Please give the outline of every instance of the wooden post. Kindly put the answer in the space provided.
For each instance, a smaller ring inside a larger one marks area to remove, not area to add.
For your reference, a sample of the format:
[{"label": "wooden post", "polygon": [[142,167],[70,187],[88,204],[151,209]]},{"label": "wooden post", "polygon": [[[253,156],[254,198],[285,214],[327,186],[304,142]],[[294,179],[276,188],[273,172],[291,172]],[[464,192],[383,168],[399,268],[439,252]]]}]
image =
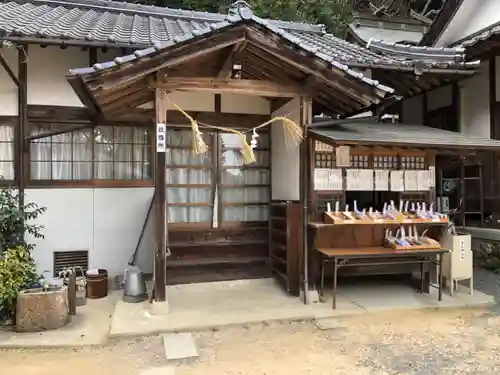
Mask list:
[{"label": "wooden post", "polygon": [[[162,302],[166,301],[166,264],[168,235],[167,230],[166,199],[166,153],[155,150],[156,159],[155,168],[155,206],[156,248],[154,262],[154,297],[156,302]],[[155,94],[155,102],[156,124],[166,124],[167,118],[167,103],[166,90],[158,87]],[[156,143],[157,148],[161,140],[157,136]],[[163,142],[166,142],[166,133],[163,137]]]},{"label": "wooden post", "polygon": [[[14,171],[18,186],[18,200],[20,211],[24,213],[25,177],[26,179],[25,164],[25,155],[27,155],[27,145],[25,140],[27,127],[27,74],[28,52],[27,45],[22,45],[17,47],[18,51],[18,80],[19,84],[18,89],[18,124],[16,142],[17,151],[14,159],[15,161],[15,171]],[[21,239],[24,243],[24,230],[21,234]]]}]

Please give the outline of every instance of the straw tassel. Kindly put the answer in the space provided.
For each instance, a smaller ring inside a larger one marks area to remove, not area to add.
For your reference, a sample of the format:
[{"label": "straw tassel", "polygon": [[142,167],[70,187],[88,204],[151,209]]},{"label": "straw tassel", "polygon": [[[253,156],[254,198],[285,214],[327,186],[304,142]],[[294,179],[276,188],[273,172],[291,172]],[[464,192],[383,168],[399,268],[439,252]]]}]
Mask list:
[{"label": "straw tassel", "polygon": [[200,131],[197,123],[188,113],[181,109],[181,108],[171,101],[174,107],[186,117],[189,121],[191,125],[192,135],[192,147],[195,154],[202,154],[208,151],[208,147],[204,141],[201,131]]},{"label": "straw tassel", "polygon": [[[282,116],[277,116],[258,126],[253,129],[255,135],[256,134],[256,130],[267,126],[277,121],[281,121],[284,129],[285,141],[287,147],[291,145],[295,146],[299,145],[303,138],[303,129],[293,121],[286,117]],[[167,96],[172,105],[188,119],[191,125],[192,135],[192,149],[197,154],[201,154],[208,151],[208,147],[203,139],[202,133],[199,129],[198,123],[186,112],[177,105]],[[250,164],[256,162],[255,154],[252,146],[248,142],[245,134],[235,129],[216,126],[208,124],[202,124],[207,127],[240,135],[242,140],[242,151],[244,162],[244,164]]]}]

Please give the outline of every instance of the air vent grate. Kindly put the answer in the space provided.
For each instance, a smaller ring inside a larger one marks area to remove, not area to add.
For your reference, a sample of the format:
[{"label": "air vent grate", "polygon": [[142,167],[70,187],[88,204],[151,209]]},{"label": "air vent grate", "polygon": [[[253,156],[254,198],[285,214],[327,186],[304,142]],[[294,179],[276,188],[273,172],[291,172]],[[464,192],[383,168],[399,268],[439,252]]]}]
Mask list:
[{"label": "air vent grate", "polygon": [[88,250],[82,250],[78,251],[54,251],[54,261],[53,263],[54,277],[57,277],[60,271],[61,271],[65,268],[72,267],[81,267],[84,271],[88,270]]}]

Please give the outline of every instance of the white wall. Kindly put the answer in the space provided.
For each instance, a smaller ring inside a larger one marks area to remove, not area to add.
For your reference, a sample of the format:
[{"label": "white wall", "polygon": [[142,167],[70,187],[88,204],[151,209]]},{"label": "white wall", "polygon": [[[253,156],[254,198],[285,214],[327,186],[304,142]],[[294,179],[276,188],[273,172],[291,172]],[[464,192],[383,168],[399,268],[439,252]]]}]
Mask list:
[{"label": "white wall", "polygon": [[402,107],[402,122],[409,124],[423,124],[423,97],[424,96],[420,95],[403,100]]},{"label": "white wall", "polygon": [[481,64],[479,73],[472,77],[459,82],[460,90],[460,128],[463,133],[467,135],[476,136],[486,138],[490,138],[489,87],[488,61]]},{"label": "white wall", "polygon": [[[29,45],[27,61],[28,67],[28,104],[71,106],[82,106],[82,104],[67,81],[65,76],[71,68],[85,67],[89,65],[89,52],[76,48],[61,49],[57,46],[42,48],[36,45]],[[0,68],[0,115],[13,116],[17,115],[17,89],[3,68]],[[17,76],[18,61],[16,46],[1,49],[2,54],[13,71]],[[107,61],[121,54],[120,50],[111,50],[105,53],[101,52],[97,53],[99,61]]]},{"label": "white wall", "polygon": [[[76,48],[61,49],[57,47],[42,48],[31,44],[28,49],[28,104],[37,105],[83,106],[64,76],[73,68],[87,67],[89,63],[89,52]],[[260,97],[246,95],[224,94],[221,101],[221,111],[227,113],[270,114],[270,102]],[[214,95],[209,93],[198,93],[176,92],[169,95],[173,102],[185,110],[213,112],[215,104]],[[17,89],[3,68],[0,67],[0,116],[14,116],[18,115],[17,104]],[[17,54],[16,47],[2,49],[2,54],[17,75]],[[106,52],[98,51],[98,61],[108,61],[121,54],[121,50],[110,50]],[[169,102],[169,109],[174,109],[173,105]],[[152,103],[143,107],[151,107]]]},{"label": "white wall", "polygon": [[[281,122],[276,122],[271,125],[271,163],[272,167],[271,174],[271,196],[273,200],[300,200],[300,189],[299,191],[300,183],[300,147],[297,145],[293,145],[287,142],[283,126]],[[286,116],[298,124],[300,124],[300,98],[294,98],[272,113],[272,117],[279,116]]]},{"label": "white wall", "polygon": [[[36,245],[34,256],[39,272],[46,270],[53,271],[53,251],[64,251],[89,250],[89,268],[106,268],[110,275],[122,274],[135,248],[153,193],[153,188],[119,188],[87,189],[67,188],[55,189],[26,189],[26,201],[34,201],[40,206],[47,206],[47,211],[38,219],[38,224],[44,225],[43,233],[46,238],[32,240]],[[154,247],[153,226],[153,220],[150,220],[138,255],[137,264],[146,273],[152,273]]]},{"label": "white wall", "polygon": [[488,27],[500,21],[500,1],[496,0],[464,0],[462,4],[449,24],[438,39],[435,45],[439,47],[448,46]]}]

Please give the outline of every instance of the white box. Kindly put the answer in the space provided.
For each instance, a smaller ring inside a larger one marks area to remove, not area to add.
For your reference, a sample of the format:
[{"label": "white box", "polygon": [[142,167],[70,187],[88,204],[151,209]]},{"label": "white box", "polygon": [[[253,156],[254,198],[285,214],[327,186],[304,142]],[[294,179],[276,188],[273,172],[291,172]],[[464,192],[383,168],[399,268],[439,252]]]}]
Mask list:
[{"label": "white box", "polygon": [[443,276],[450,282],[450,293],[452,296],[456,287],[456,282],[462,280],[469,280],[469,286],[471,296],[473,291],[473,253],[471,247],[471,234],[459,233],[454,236],[446,232],[441,239],[440,243],[443,248],[451,250],[451,252],[443,255]]}]

